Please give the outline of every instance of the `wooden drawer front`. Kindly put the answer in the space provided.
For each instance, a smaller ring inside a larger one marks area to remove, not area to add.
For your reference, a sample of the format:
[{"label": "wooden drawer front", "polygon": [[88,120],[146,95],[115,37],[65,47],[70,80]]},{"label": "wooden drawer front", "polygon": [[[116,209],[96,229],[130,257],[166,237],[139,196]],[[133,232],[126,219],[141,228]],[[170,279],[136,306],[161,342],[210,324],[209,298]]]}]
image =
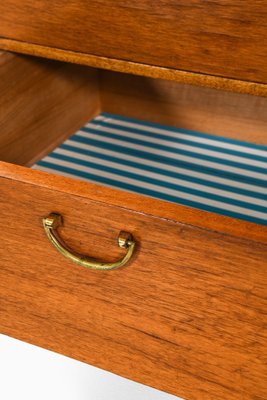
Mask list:
[{"label": "wooden drawer front", "polygon": [[[0,276],[1,332],[89,363],[134,380],[189,399],[265,399],[267,395],[265,358],[266,352],[265,310],[267,246],[254,242],[236,238],[130,210],[90,198],[90,192],[101,194],[102,188],[86,183],[87,191],[83,194],[69,194],[57,183],[62,179],[75,189],[80,183],[56,176],[51,187],[2,178],[0,198],[1,216],[0,222],[1,264]],[[133,261],[123,268],[108,272],[91,271],[73,264],[61,256],[49,243],[42,228],[41,219],[52,211],[61,212],[66,223],[61,232],[63,239],[74,249],[98,258],[112,260],[120,255],[115,243],[118,232],[123,229],[131,232],[139,243]],[[36,176],[48,176],[43,172],[31,171]],[[114,190],[114,199],[121,194]]]},{"label": "wooden drawer front", "polygon": [[[31,0],[8,0],[0,3],[0,37],[66,50],[139,63],[178,69],[189,71],[263,83],[267,82],[266,68],[267,50],[265,43],[267,32],[266,1],[216,0],[205,2],[198,0],[181,1],[171,0],[162,0],[155,2],[142,0],[134,1],[121,1],[96,0],[86,2],[79,0],[68,2],[43,0],[38,2]],[[48,57],[54,56],[52,52],[47,52]]]}]

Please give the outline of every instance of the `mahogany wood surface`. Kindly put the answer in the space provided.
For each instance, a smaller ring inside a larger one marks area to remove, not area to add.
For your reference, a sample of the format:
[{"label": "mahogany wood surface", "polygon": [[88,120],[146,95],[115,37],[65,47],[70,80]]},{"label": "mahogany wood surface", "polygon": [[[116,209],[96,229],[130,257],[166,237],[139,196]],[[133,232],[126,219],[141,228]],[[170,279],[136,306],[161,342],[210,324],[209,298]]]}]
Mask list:
[{"label": "mahogany wood surface", "polygon": [[[250,400],[254,399],[263,400],[267,398],[266,339],[266,275],[267,246],[235,237],[202,229],[105,203],[88,189],[87,193],[69,194],[53,181],[53,188],[2,178],[0,197],[1,216],[0,223],[1,262],[0,275],[0,327],[1,333],[41,346],[190,400]],[[113,260],[121,254],[116,245],[117,234],[122,229],[132,232],[139,245],[133,261],[123,268],[107,273],[90,271],[75,265],[62,257],[48,241],[42,228],[41,219],[52,211],[61,212],[66,223],[60,234],[73,249],[106,260]]]},{"label": "mahogany wood surface", "polygon": [[30,57],[2,52],[0,56],[0,143],[0,159],[19,164],[32,164],[57,146],[70,135],[77,130],[91,118],[98,114],[100,110],[99,96],[97,86],[97,71],[94,69]]},{"label": "mahogany wood surface", "polygon": [[207,133],[219,136],[229,137],[259,144],[267,145],[267,98],[241,94],[183,84],[171,81],[131,75],[107,71],[99,70],[101,109],[104,111],[144,120]]},{"label": "mahogany wood surface", "polygon": [[0,108],[0,160],[26,165],[31,165],[59,145],[62,141],[99,112],[106,111],[156,122],[218,135],[227,136],[260,144],[266,144],[267,119],[266,112],[267,100],[263,97],[232,93],[188,85],[182,85],[175,82],[95,69],[2,52],[0,56],[1,93]]},{"label": "mahogany wood surface", "polygon": [[93,1],[74,0],[66,2],[44,0],[40,1],[26,0],[22,2],[18,0],[8,0],[0,3],[0,37],[26,43],[124,61],[222,77],[267,84],[267,49],[265,45],[267,33],[267,10],[265,1],[219,0],[204,1],[198,0],[161,0],[154,2],[148,0],[126,1],[93,0]]},{"label": "mahogany wood surface", "polygon": [[[195,400],[263,400],[267,398],[266,338],[267,228],[262,226],[120,191],[56,176],[0,162],[0,332],[55,351],[187,399]],[[60,2],[8,0],[0,5],[0,48],[97,67],[263,96],[267,96],[266,41],[267,13],[264,1],[192,0],[187,1],[161,0],[153,3],[146,0],[113,2],[105,0]],[[177,112],[181,112],[183,126],[193,130],[199,123],[211,130],[228,126],[229,137],[236,137],[247,127],[246,136],[240,138],[266,144],[264,135],[266,131],[265,100],[234,95],[218,97],[215,91],[182,86],[139,78],[101,73],[100,90],[96,71],[62,64],[6,55],[0,65],[5,78],[0,80],[1,132],[0,147],[1,159],[28,165],[46,153],[100,110],[99,89],[103,110],[114,112],[114,101],[122,114],[176,125],[181,119]],[[60,235],[75,250],[110,262],[121,254],[115,243],[120,229],[131,232],[139,243],[134,259],[128,266],[109,273],[97,273],[75,266],[58,254],[48,241],[42,228],[41,219],[53,210],[62,213],[66,223]]]},{"label": "mahogany wood surface", "polygon": [[227,78],[216,76],[170,68],[156,66],[100,56],[49,47],[0,37],[0,47],[1,49],[34,56],[57,60],[70,63],[80,64],[103,69],[108,70],[121,72],[153,78],[157,78],[175,81],[180,83],[212,88],[227,91],[253,95],[267,97],[267,85],[256,82]]},{"label": "mahogany wood surface", "polygon": [[124,209],[129,209],[142,214],[147,214],[169,220],[203,228],[209,230],[237,236],[249,240],[267,244],[267,227],[265,226],[212,213],[160,200],[121,190],[106,187],[98,184],[90,183],[57,175],[2,162],[0,160],[0,177],[31,184],[32,185],[62,192],[81,197],[90,196],[91,200],[109,204],[115,205]]}]

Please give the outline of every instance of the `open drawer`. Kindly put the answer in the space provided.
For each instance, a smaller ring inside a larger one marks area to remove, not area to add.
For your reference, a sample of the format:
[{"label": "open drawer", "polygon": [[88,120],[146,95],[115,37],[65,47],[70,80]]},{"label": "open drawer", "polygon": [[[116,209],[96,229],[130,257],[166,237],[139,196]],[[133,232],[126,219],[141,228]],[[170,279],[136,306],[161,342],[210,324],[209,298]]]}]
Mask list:
[{"label": "open drawer", "polygon": [[[177,84],[172,82],[115,73],[3,53],[1,57],[1,109],[0,164],[1,186],[0,198],[1,212],[1,255],[0,284],[1,311],[0,328],[3,333],[58,352],[187,399],[265,399],[267,394],[265,360],[266,349],[265,312],[267,244],[266,226],[103,186],[29,168],[87,122],[103,111],[152,122],[215,134],[260,144],[266,143],[266,99]],[[59,213],[64,217],[64,227],[58,233],[72,250],[111,263],[124,255],[126,251],[115,246],[119,231],[130,232],[137,244],[130,261],[123,267],[109,272],[91,270],[78,266],[58,253],[46,236],[41,220],[52,212]]]}]

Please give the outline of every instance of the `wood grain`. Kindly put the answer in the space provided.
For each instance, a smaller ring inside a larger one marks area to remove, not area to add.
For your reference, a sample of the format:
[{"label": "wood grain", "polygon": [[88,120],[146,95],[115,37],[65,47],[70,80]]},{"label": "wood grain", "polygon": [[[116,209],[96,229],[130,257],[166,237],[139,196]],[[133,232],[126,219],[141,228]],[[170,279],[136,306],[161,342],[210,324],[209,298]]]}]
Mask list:
[{"label": "wood grain", "polygon": [[2,160],[26,165],[30,165],[48,153],[82,125],[102,110],[151,121],[218,135],[226,136],[261,144],[266,144],[267,119],[266,114],[267,99],[261,97],[236,94],[188,85],[182,85],[174,82],[100,70],[16,55],[2,52],[0,59],[1,67],[0,71],[1,77],[0,87],[2,95],[0,102],[0,126],[2,134],[0,140],[0,156]]},{"label": "wood grain", "polygon": [[129,209],[142,214],[147,214],[165,219],[199,227],[206,229],[237,236],[247,239],[267,244],[267,226],[260,225],[208,212],[140,195],[78,180],[67,178],[62,176],[22,167],[7,163],[0,162],[0,176],[12,180],[31,184],[38,187],[43,187],[53,191],[54,190],[77,196],[85,197],[90,197],[91,200],[105,203],[115,205],[124,209]]},{"label": "wood grain", "polygon": [[76,131],[91,118],[98,114],[100,110],[100,105],[97,84],[97,71],[90,68],[23,56],[2,52],[0,56],[0,90],[1,94],[0,101],[0,128],[1,132],[0,143],[0,159],[14,163],[30,165],[51,151],[70,135]]},{"label": "wood grain", "polygon": [[101,107],[104,111],[144,120],[178,127],[237,139],[265,145],[267,144],[267,99],[263,97],[244,95],[189,85],[181,84],[171,81],[156,79],[100,70],[99,74],[100,84]]},{"label": "wood grain", "polygon": [[54,48],[138,63],[246,81],[267,83],[267,49],[265,43],[267,32],[267,13],[265,0],[247,1],[213,0],[206,2],[199,0],[180,1],[172,0],[160,0],[155,3],[147,0],[130,1],[120,0],[114,2],[106,0],[97,0],[86,2],[79,0],[64,2],[64,8],[61,1],[8,0],[0,4],[0,35],[4,38]]},{"label": "wood grain", "polygon": [[166,79],[180,83],[212,88],[227,91],[253,95],[267,97],[267,85],[256,82],[227,78],[187,71],[134,62],[99,56],[44,46],[0,37],[0,48],[4,50],[62,61],[65,62],[85,65],[109,70],[127,73],[154,78]]},{"label": "wood grain", "polygon": [[[2,178],[0,198],[1,214],[6,218],[0,218],[1,267],[0,272],[0,327],[1,333],[44,347],[187,399],[240,400],[267,399],[266,342],[266,274],[267,246],[136,212],[91,199],[90,191],[83,195],[71,195],[58,190]],[[120,251],[115,244],[118,231],[124,229],[132,232],[139,244],[134,260],[127,267],[108,273],[94,272],[78,267],[61,257],[46,239],[41,223],[41,218],[51,211],[61,212],[65,219],[65,226],[61,232],[62,237],[72,248],[98,258],[110,260],[118,257]]]}]

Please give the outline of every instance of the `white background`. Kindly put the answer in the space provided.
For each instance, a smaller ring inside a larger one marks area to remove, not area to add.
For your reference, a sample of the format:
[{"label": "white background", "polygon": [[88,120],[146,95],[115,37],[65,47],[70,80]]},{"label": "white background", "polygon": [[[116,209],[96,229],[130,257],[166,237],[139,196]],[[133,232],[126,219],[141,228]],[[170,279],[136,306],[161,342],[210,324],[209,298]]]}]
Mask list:
[{"label": "white background", "polygon": [[43,349],[25,343],[0,334],[0,400],[100,400],[180,400],[176,397],[151,388],[128,380],[83,363]]}]

